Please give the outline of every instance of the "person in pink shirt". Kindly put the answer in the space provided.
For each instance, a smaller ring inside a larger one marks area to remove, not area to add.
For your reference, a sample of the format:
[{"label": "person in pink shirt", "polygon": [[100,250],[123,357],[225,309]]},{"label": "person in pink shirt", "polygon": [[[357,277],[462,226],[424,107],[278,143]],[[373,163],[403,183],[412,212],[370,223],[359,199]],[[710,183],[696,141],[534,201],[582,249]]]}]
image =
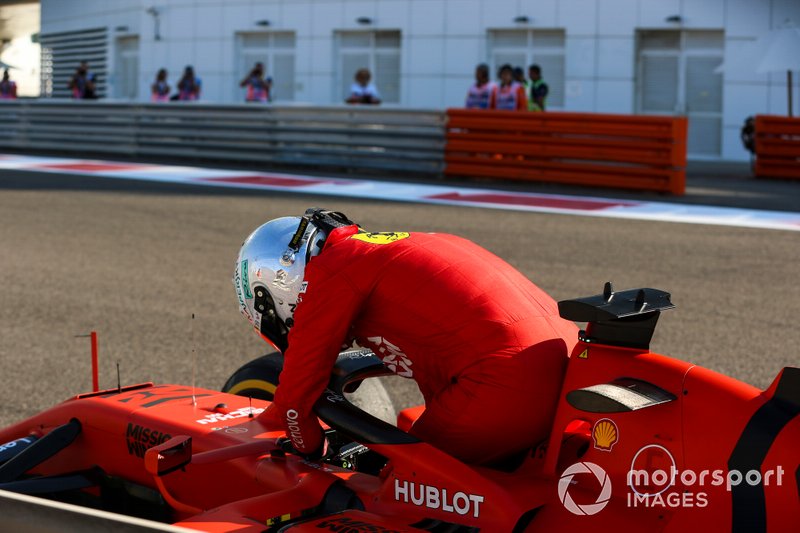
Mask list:
[{"label": "person in pink shirt", "polygon": [[96,75],[89,70],[88,62],[82,61],[69,81],[68,86],[72,93],[73,99],[97,99],[96,89],[97,79]]},{"label": "person in pink shirt", "polygon": [[489,108],[500,110],[527,110],[528,104],[524,86],[513,80],[513,70],[510,64],[505,64],[500,67],[498,75],[500,79],[500,84],[494,86],[490,97]]},{"label": "person in pink shirt", "polygon": [[167,70],[163,68],[158,71],[155,81],[151,86],[151,101],[156,102],[167,102],[170,98],[170,86],[167,81]]},{"label": "person in pink shirt", "polygon": [[247,76],[241,80],[240,87],[247,87],[246,98],[246,102],[261,102],[263,103],[271,101],[271,90],[272,80],[270,77],[264,78],[264,64],[258,61]]},{"label": "person in pink shirt", "polygon": [[489,67],[484,63],[477,65],[475,72],[475,83],[468,90],[465,107],[469,109],[489,109],[491,95],[494,85],[489,78]]},{"label": "person in pink shirt", "polygon": [[178,83],[179,96],[177,100],[184,101],[194,101],[199,99],[202,87],[202,82],[200,78],[196,76],[192,66],[186,66],[183,76]]}]

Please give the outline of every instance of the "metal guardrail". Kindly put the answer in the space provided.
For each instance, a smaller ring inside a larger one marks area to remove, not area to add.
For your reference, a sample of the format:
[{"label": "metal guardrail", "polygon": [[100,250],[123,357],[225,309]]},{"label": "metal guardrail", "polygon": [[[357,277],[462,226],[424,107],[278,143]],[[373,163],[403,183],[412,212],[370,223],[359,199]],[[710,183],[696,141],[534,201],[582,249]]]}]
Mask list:
[{"label": "metal guardrail", "polygon": [[101,153],[131,157],[166,157],[177,160],[276,163],[285,165],[368,169],[439,174],[443,171],[445,113],[440,111],[344,106],[307,106],[219,105],[199,103],[176,103],[144,104],[47,100],[0,101],[0,148],[49,152]]}]

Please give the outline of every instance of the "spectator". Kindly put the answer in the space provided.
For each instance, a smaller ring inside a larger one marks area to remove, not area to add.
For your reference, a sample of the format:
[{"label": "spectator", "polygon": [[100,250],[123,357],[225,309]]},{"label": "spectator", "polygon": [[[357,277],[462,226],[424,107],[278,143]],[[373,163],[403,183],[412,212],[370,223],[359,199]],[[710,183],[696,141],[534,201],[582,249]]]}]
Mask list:
[{"label": "spectator", "polygon": [[151,86],[151,101],[156,102],[165,102],[169,100],[170,86],[167,81],[167,70],[163,68],[158,71],[155,81]]},{"label": "spectator", "polygon": [[521,67],[518,66],[513,68],[512,74],[513,80],[523,86],[523,87],[527,96],[529,93],[529,89],[530,85],[529,81],[525,78],[524,71]]},{"label": "spectator", "polygon": [[465,108],[476,109],[488,109],[492,90],[494,85],[489,78],[489,67],[484,63],[477,65],[475,72],[475,83],[469,88],[466,100]]},{"label": "spectator", "polygon": [[3,75],[2,81],[0,81],[0,100],[8,100],[17,98],[17,90],[16,83],[10,80],[9,73],[8,69],[5,69]]},{"label": "spectator", "polygon": [[271,90],[272,80],[270,77],[264,78],[264,64],[258,61],[247,76],[241,80],[240,87],[247,87],[246,98],[246,102],[270,102],[272,99]]},{"label": "spectator", "polygon": [[89,66],[86,61],[82,61],[76,70],[75,74],[73,75],[68,84],[68,88],[72,90],[72,97],[75,99],[96,99],[96,76],[89,70]]},{"label": "spectator", "polygon": [[540,65],[534,64],[529,67],[529,75],[531,82],[529,88],[529,94],[530,98],[529,105],[529,110],[534,111],[544,111],[546,107],[546,98],[549,92],[549,88],[542,78]]},{"label": "spectator", "polygon": [[489,109],[508,110],[526,110],[528,106],[525,91],[523,86],[513,80],[513,70],[510,64],[504,64],[499,68],[498,75],[500,81],[499,85],[494,85],[491,94]]},{"label": "spectator", "polygon": [[179,93],[178,91],[177,99],[181,101],[194,101],[199,99],[202,86],[202,82],[200,78],[196,76],[192,66],[186,66],[182,77],[177,86]]},{"label": "spectator", "polygon": [[357,71],[355,75],[355,82],[351,85],[350,96],[346,99],[346,103],[353,104],[371,104],[375,105],[381,103],[380,96],[374,84],[370,83],[371,75],[369,69],[363,68]]}]

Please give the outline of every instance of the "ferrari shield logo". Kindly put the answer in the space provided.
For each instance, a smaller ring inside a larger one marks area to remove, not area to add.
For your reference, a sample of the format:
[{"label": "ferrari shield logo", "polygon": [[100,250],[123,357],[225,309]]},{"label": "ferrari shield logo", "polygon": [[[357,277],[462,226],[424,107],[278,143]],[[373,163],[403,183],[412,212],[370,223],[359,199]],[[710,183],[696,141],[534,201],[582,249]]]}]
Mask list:
[{"label": "ferrari shield logo", "polygon": [[405,239],[409,237],[409,232],[377,232],[375,233],[358,233],[351,236],[352,239],[354,239],[369,243],[381,245],[390,244],[399,240]]}]

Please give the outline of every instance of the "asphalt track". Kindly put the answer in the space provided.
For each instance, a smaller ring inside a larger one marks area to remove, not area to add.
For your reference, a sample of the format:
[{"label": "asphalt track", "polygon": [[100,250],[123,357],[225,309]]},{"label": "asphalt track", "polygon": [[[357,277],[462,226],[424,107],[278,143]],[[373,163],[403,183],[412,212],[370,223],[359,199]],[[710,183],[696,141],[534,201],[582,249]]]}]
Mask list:
[{"label": "asphalt track", "polygon": [[[406,230],[448,232],[469,238],[500,255],[558,299],[598,293],[607,279],[620,288],[646,286],[669,289],[678,308],[663,315],[651,349],[700,364],[763,388],[784,365],[800,365],[798,319],[800,315],[800,236],[797,232],[586,217],[294,195],[286,193],[244,191],[15,171],[0,172],[0,426],[21,419],[91,387],[89,339],[77,336],[96,330],[100,336],[101,387],[116,386],[116,365],[119,361],[123,384],[147,381],[191,384],[193,351],[197,357],[196,384],[218,389],[232,371],[266,349],[238,313],[231,281],[234,260],[244,236],[267,219],[301,212],[312,204],[343,211],[372,231]],[[412,383],[392,377],[387,384],[395,403],[401,407],[419,400]]]}]

